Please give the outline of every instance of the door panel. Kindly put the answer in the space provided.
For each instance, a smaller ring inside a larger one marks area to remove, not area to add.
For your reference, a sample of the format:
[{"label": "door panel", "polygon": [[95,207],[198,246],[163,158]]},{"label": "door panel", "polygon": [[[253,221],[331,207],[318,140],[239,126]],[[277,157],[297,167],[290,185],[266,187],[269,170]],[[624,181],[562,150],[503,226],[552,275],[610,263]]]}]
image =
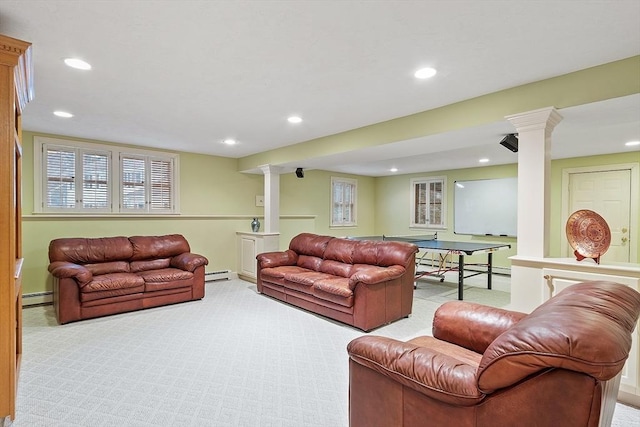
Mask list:
[{"label": "door panel", "polygon": [[[624,169],[622,170],[576,173],[569,174],[569,201],[570,213],[582,209],[593,210],[605,219],[611,231],[611,245],[609,249],[600,259],[604,262],[630,262],[629,232],[630,220],[631,180],[631,170]],[[570,257],[573,251],[570,247]]]}]

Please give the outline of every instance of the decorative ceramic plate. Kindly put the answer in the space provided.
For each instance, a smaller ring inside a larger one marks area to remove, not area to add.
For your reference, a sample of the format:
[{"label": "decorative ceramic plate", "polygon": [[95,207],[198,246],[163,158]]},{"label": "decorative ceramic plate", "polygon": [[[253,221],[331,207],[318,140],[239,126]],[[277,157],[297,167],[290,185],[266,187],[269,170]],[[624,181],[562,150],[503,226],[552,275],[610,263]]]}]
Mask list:
[{"label": "decorative ceramic plate", "polygon": [[575,251],[576,256],[580,255],[585,258],[593,258],[598,261],[601,255],[607,251],[611,242],[611,233],[608,225],[604,219],[594,211],[588,210],[578,210],[571,215],[566,224],[566,233],[568,241],[571,246]]}]

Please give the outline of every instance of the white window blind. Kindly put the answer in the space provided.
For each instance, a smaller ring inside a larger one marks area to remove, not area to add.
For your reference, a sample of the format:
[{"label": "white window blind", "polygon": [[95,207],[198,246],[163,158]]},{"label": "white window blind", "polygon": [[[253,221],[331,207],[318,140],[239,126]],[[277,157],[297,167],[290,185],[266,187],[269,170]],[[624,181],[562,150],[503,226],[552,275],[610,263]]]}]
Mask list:
[{"label": "white window blind", "polygon": [[162,211],[171,210],[173,201],[172,199],[173,191],[172,183],[173,169],[173,163],[171,160],[157,159],[151,159],[151,174],[151,186],[150,209],[153,211]]},{"label": "white window blind", "polygon": [[107,154],[87,153],[83,153],[83,175],[82,198],[82,207],[85,209],[106,209],[110,207],[109,186],[109,158]]},{"label": "white window blind", "polygon": [[47,147],[46,152],[46,208],[53,209],[60,208],[65,209],[73,209],[76,203],[75,184],[76,167],[75,156],[75,150],[68,150],[52,147]]},{"label": "white window blind", "polygon": [[46,191],[46,199],[43,203],[44,211],[76,211],[87,210],[92,212],[103,211],[110,209],[110,201],[108,184],[109,170],[109,153],[85,150],[71,147],[45,146],[42,151],[45,155],[46,172],[44,187]]},{"label": "white window blind", "polygon": [[357,180],[342,178],[332,178],[332,215],[331,226],[352,226],[356,225],[356,220]]},{"label": "white window blind", "polygon": [[436,177],[432,178],[419,178],[411,180],[411,218],[410,227],[435,228],[445,228],[446,210],[446,195],[445,191],[446,185],[446,179],[443,177]]},{"label": "white window blind", "polygon": [[34,188],[34,207],[36,212],[72,213],[76,214],[113,213],[134,213],[173,214],[179,212],[179,155],[148,150],[122,149],[113,146],[37,136],[34,139],[34,172],[36,184]]},{"label": "white window blind", "polygon": [[124,155],[121,160],[121,186],[122,190],[121,197],[122,210],[146,211],[145,178],[146,174],[145,167],[145,158],[124,157]]},{"label": "white window blind", "polygon": [[168,213],[172,211],[174,203],[173,166],[173,159],[166,159],[147,156],[135,156],[123,155],[121,159],[122,187],[121,201],[123,210],[141,212]]}]

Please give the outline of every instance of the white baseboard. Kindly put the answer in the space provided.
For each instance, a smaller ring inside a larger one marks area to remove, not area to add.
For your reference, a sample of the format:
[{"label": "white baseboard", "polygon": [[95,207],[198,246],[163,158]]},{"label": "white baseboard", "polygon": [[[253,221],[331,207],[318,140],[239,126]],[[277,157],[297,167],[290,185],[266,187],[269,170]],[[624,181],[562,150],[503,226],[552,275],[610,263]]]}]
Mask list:
[{"label": "white baseboard", "polygon": [[35,293],[22,294],[22,306],[25,307],[46,304],[52,304],[52,292],[37,292]]},{"label": "white baseboard", "polygon": [[229,270],[219,270],[221,271],[217,271],[205,272],[205,282],[208,282],[221,280],[225,280],[234,279],[233,274],[237,279],[237,274],[233,273]]}]

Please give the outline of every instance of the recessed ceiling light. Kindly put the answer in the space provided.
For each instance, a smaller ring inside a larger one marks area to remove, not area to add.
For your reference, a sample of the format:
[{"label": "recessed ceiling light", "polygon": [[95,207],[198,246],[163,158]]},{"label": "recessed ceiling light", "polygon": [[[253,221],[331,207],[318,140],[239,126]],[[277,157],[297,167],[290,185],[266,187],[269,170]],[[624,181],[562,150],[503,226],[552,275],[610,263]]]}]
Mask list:
[{"label": "recessed ceiling light", "polygon": [[640,145],[640,141],[630,141],[624,144],[627,146],[635,146]]},{"label": "recessed ceiling light", "polygon": [[92,68],[90,64],[80,59],[76,58],[66,58],[64,61],[67,66],[78,69],[85,70],[89,70]]},{"label": "recessed ceiling light", "polygon": [[302,121],[302,119],[298,116],[291,116],[287,118],[288,122],[296,124],[297,123],[301,123]]},{"label": "recessed ceiling light", "polygon": [[481,158],[480,160],[479,158],[479,163],[485,163],[489,162],[489,159],[487,158]]},{"label": "recessed ceiling light", "polygon": [[398,170],[397,168],[393,167],[391,169],[390,167],[390,172],[397,172]]},{"label": "recessed ceiling light", "polygon": [[425,79],[433,77],[437,72],[434,68],[433,68],[428,67],[417,70],[414,75],[414,76],[419,79]]},{"label": "recessed ceiling light", "polygon": [[229,138],[224,140],[223,139],[223,143],[229,145],[235,145],[237,141],[231,138]]},{"label": "recessed ceiling light", "polygon": [[74,115],[68,112],[62,111],[54,111],[53,114],[59,117],[66,118],[70,118],[74,116]]}]

